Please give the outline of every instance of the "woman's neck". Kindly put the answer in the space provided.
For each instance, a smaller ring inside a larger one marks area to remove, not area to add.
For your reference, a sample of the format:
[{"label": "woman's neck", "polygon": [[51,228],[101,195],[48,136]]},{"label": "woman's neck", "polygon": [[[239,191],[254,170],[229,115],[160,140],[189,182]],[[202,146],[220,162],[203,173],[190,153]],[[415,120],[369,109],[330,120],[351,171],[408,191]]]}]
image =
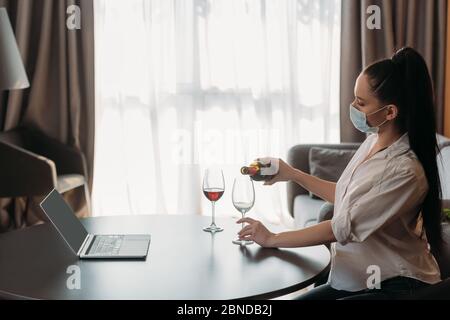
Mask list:
[{"label": "woman's neck", "polygon": [[379,131],[377,141],[375,145],[377,149],[383,149],[388,147],[399,139],[403,134],[403,133],[394,126],[390,126],[382,129],[385,129]]}]

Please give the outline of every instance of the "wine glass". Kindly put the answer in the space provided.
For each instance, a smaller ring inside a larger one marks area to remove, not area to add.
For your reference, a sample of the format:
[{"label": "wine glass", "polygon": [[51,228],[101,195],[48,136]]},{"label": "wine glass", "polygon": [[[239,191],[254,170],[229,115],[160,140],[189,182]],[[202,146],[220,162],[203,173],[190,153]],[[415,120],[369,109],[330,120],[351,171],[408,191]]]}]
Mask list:
[{"label": "wine glass", "polygon": [[[241,214],[243,219],[246,213],[253,207],[255,200],[255,194],[253,182],[248,176],[240,176],[234,179],[232,194],[232,201],[234,206]],[[254,242],[250,240],[241,240],[237,239],[232,241],[234,244],[246,246]],[[241,228],[244,228],[244,224],[243,222]]]},{"label": "wine glass", "polygon": [[211,201],[212,205],[212,222],[210,226],[203,229],[204,231],[213,233],[223,231],[223,228],[219,227],[215,224],[215,202],[219,200],[222,196],[225,190],[225,185],[223,173],[221,169],[215,168],[206,169],[203,181],[203,192],[206,197]]}]

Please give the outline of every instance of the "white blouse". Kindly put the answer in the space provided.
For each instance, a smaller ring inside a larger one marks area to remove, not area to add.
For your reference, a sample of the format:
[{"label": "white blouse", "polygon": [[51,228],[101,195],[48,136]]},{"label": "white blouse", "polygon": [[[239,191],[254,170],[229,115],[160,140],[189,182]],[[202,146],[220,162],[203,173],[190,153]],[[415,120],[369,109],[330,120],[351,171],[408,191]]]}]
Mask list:
[{"label": "white blouse", "polygon": [[429,250],[427,239],[422,227],[420,212],[422,203],[428,191],[428,183],[422,166],[416,155],[410,148],[408,134],[405,134],[393,144],[363,162],[376,142],[378,134],[371,134],[362,144],[344,171],[336,186],[334,213],[331,223],[333,232],[338,242],[331,244],[331,267],[328,282],[332,287],[339,290],[356,291],[366,289],[373,284],[374,275],[379,271],[379,282],[397,276],[411,277],[429,283],[438,283],[441,279],[438,264]]}]

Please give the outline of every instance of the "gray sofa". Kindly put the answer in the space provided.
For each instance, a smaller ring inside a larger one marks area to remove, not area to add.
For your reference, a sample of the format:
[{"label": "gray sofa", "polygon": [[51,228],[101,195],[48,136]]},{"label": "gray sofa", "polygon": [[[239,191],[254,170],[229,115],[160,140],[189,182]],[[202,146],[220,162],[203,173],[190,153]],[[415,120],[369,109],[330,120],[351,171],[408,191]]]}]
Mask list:
[{"label": "gray sofa", "polygon": [[[287,185],[287,193],[288,207],[290,214],[294,217],[296,228],[303,228],[332,218],[333,212],[333,205],[321,199],[311,197],[308,191],[294,183],[290,182]],[[442,279],[448,279],[444,281],[438,286],[434,286],[421,294],[420,298],[443,298],[450,299],[450,226],[447,222],[443,227],[445,244],[444,249],[441,254],[435,254],[437,260],[441,269]],[[307,144],[294,146],[289,151],[287,161],[292,166],[305,172],[310,173],[309,155],[311,148],[322,148],[340,150],[356,150],[360,144],[354,143],[344,143],[342,144]],[[441,157],[438,157],[438,163],[442,186],[442,196],[445,208],[450,208],[450,140],[438,134],[438,143],[441,150]]]},{"label": "gray sofa", "polygon": [[[295,183],[289,182],[287,185],[288,208],[290,213],[294,218],[296,227],[301,228],[309,226],[318,222],[321,207],[326,203],[321,199],[314,199],[310,196],[308,191]],[[339,150],[357,150],[360,144],[356,143],[344,143],[340,144],[309,144],[297,145],[291,148],[288,153],[287,162],[295,168],[299,169],[307,173],[310,173],[309,159],[309,151],[313,148],[323,148]]]}]

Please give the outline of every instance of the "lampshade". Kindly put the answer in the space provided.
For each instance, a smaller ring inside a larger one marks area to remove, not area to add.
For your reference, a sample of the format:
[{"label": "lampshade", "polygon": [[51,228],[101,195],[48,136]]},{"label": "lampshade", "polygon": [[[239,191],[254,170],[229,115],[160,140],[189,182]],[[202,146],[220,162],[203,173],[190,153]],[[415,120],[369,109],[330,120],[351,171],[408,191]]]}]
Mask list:
[{"label": "lampshade", "polygon": [[29,83],[23,64],[17,45],[7,12],[5,8],[0,8],[0,90],[22,89],[29,87]]}]

